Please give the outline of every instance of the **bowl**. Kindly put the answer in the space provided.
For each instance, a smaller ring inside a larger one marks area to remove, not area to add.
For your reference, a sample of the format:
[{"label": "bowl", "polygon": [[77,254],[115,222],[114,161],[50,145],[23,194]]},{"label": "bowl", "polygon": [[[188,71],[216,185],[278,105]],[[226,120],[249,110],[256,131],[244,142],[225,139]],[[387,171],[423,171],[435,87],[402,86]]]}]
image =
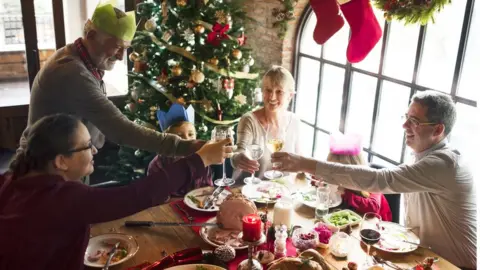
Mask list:
[{"label": "bowl", "polygon": [[[332,235],[339,231],[339,228],[336,227],[330,224],[329,224],[322,222],[317,222],[316,224],[315,222],[314,228],[317,228],[323,225],[327,227],[332,233]],[[318,242],[318,247],[323,248],[325,249],[329,247],[329,243],[324,243],[320,242],[320,238]],[[318,232],[317,233],[318,235]]]},{"label": "bowl", "polygon": [[351,246],[350,240],[350,236],[347,234],[343,232],[337,232],[331,237],[330,242],[330,251],[335,257],[342,258],[347,257],[352,245]]},{"label": "bowl", "polygon": [[317,232],[312,229],[300,228],[298,228],[293,232],[292,237],[292,242],[293,246],[301,252],[308,249],[313,248],[313,249],[317,247],[319,242],[318,237],[319,237]]}]

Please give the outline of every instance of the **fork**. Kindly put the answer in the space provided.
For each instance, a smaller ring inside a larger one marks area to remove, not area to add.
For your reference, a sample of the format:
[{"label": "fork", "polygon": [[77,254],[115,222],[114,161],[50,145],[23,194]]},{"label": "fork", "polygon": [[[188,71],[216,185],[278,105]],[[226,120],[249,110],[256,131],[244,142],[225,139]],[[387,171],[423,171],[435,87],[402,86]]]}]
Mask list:
[{"label": "fork", "polygon": [[191,216],[190,215],[188,212],[179,205],[177,204],[174,205],[180,210],[180,211],[184,213],[186,217],[189,222],[193,222],[194,218]]}]

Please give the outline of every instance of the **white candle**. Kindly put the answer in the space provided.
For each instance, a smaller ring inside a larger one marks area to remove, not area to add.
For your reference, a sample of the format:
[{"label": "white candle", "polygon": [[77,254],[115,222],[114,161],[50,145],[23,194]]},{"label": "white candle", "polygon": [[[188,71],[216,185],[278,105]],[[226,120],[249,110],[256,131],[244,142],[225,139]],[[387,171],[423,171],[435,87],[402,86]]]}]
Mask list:
[{"label": "white candle", "polygon": [[273,224],[276,225],[284,225],[288,228],[292,227],[291,226],[292,217],[293,211],[293,203],[291,199],[285,198],[280,198],[276,203],[274,207],[273,220]]}]

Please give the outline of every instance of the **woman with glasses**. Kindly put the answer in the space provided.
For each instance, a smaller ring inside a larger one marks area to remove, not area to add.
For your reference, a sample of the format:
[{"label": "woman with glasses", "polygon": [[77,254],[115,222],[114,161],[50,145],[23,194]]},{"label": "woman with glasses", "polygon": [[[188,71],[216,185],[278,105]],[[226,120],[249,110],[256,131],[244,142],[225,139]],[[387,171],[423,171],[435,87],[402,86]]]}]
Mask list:
[{"label": "woman with glasses", "polygon": [[105,222],[121,218],[162,203],[169,194],[188,184],[200,175],[205,175],[208,165],[221,163],[231,151],[231,147],[225,147],[230,141],[229,139],[216,143],[206,144],[194,154],[180,160],[126,186],[113,188],[95,188],[82,184],[78,179],[93,172],[93,157],[98,152],[92,144],[90,134],[82,122],[71,116],[59,114],[45,117],[32,125],[27,137],[26,147],[18,152],[5,175],[0,175],[0,244],[0,269],[67,269],[71,270],[83,269],[83,259],[88,242],[91,224]]}]

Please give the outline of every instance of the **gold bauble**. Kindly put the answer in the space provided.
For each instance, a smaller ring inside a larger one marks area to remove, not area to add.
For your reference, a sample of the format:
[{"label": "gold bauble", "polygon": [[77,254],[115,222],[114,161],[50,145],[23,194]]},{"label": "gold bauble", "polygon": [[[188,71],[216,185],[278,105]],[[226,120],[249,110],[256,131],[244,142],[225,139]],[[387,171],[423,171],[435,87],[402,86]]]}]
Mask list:
[{"label": "gold bauble", "polygon": [[154,32],[156,30],[157,26],[157,25],[154,19],[153,18],[148,20],[147,20],[144,25],[145,30],[149,31],[150,32]]},{"label": "gold bauble", "polygon": [[219,61],[216,57],[209,59],[208,62],[213,65],[216,66],[218,65]]},{"label": "gold bauble", "polygon": [[151,112],[156,111],[156,107],[155,106],[151,106],[149,109],[151,110],[149,111],[153,111]]},{"label": "gold bauble", "polygon": [[238,49],[234,49],[231,54],[233,58],[237,59],[237,60],[241,58],[242,56],[242,52]]},{"label": "gold bauble", "polygon": [[168,84],[168,77],[164,75],[161,75],[157,77],[157,81],[160,85],[164,85]]},{"label": "gold bauble", "polygon": [[132,52],[129,56],[129,60],[132,62],[134,62],[138,59],[140,55],[136,52]]},{"label": "gold bauble", "polygon": [[204,26],[199,24],[200,25],[196,25],[194,28],[194,32],[197,34],[203,34],[205,32],[205,28]]},{"label": "gold bauble", "polygon": [[179,76],[181,75],[183,70],[182,69],[181,67],[177,65],[178,66],[173,67],[172,70],[171,69],[173,75],[175,76]]},{"label": "gold bauble", "polygon": [[178,6],[183,7],[187,5],[187,1],[185,0],[176,0],[177,7]]},{"label": "gold bauble", "polygon": [[202,83],[204,81],[205,77],[205,75],[199,70],[193,70],[191,74],[191,79],[196,83]]}]

